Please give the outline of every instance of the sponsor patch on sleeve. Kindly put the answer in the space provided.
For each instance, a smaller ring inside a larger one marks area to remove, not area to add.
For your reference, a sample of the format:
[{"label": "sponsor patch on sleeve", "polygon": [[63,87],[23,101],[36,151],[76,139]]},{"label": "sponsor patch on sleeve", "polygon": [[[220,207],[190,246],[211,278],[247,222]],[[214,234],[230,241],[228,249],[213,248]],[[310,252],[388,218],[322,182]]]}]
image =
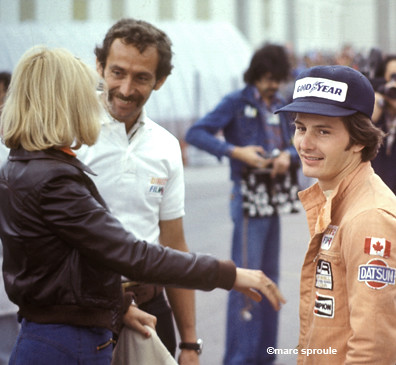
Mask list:
[{"label": "sponsor patch on sleeve", "polygon": [[167,178],[163,178],[151,177],[150,180],[148,188],[148,194],[154,196],[162,196],[164,193],[166,184],[168,179]]},{"label": "sponsor patch on sleeve", "polygon": [[316,293],[314,309],[314,315],[321,317],[328,318],[334,318],[335,302],[335,301],[334,297],[330,296],[323,295],[317,292]]},{"label": "sponsor patch on sleeve", "polygon": [[375,256],[375,255],[387,258],[390,256],[391,244],[392,243],[384,238],[370,237],[366,237],[365,241],[364,250],[365,253]]},{"label": "sponsor patch on sleeve", "polygon": [[358,282],[365,282],[368,287],[374,289],[382,289],[389,285],[395,285],[396,269],[389,267],[386,261],[382,259],[373,259],[368,261],[366,265],[360,265],[358,272]]}]

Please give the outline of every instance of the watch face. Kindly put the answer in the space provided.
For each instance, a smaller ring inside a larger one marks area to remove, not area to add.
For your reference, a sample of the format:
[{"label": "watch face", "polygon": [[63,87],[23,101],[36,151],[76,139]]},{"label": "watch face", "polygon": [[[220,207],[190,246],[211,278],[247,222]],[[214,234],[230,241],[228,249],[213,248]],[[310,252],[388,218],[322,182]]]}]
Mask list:
[{"label": "watch face", "polygon": [[197,343],[199,347],[198,351],[197,349],[198,354],[201,354],[203,349],[203,343],[202,339],[198,339],[197,342]]}]

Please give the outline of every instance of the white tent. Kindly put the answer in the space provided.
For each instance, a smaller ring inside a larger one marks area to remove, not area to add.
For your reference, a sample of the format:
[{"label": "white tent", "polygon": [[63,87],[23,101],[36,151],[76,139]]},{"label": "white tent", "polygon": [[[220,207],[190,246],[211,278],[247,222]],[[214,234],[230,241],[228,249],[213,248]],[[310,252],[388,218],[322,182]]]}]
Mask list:
[{"label": "white tent", "polygon": [[[185,131],[191,123],[215,106],[224,95],[234,89],[242,86],[242,74],[247,67],[251,56],[251,49],[247,42],[235,28],[228,23],[169,23],[156,24],[159,28],[164,30],[173,42],[174,57],[173,61],[174,67],[172,73],[162,88],[157,92],[153,93],[147,105],[148,114],[151,118],[165,127],[181,139],[184,135]],[[42,44],[52,47],[64,47],[93,67],[95,67],[94,47],[102,41],[111,24],[95,23],[79,23],[44,24],[32,23],[24,23],[16,25],[0,25],[0,70],[12,71],[19,59],[26,50],[32,46]]]}]

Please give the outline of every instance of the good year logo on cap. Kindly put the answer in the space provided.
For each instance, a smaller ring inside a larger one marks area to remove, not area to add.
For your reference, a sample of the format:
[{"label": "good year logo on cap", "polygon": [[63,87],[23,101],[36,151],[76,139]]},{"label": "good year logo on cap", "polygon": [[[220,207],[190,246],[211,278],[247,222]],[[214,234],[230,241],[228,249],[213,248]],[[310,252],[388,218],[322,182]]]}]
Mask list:
[{"label": "good year logo on cap", "polygon": [[305,97],[317,97],[321,98],[340,102],[344,102],[346,99],[348,88],[347,83],[322,78],[306,77],[307,78],[300,79],[296,81],[293,95],[293,99]]}]

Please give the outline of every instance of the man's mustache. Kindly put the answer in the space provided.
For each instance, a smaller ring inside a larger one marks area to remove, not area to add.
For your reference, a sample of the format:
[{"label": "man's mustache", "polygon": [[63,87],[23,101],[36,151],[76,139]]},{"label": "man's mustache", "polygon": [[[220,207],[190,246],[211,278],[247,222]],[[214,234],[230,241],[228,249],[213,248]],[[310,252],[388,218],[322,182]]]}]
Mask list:
[{"label": "man's mustache", "polygon": [[134,95],[126,96],[120,93],[114,92],[110,92],[109,95],[109,100],[113,99],[115,97],[122,100],[126,102],[134,102],[138,103],[140,102],[142,98],[138,96],[132,96]]}]

